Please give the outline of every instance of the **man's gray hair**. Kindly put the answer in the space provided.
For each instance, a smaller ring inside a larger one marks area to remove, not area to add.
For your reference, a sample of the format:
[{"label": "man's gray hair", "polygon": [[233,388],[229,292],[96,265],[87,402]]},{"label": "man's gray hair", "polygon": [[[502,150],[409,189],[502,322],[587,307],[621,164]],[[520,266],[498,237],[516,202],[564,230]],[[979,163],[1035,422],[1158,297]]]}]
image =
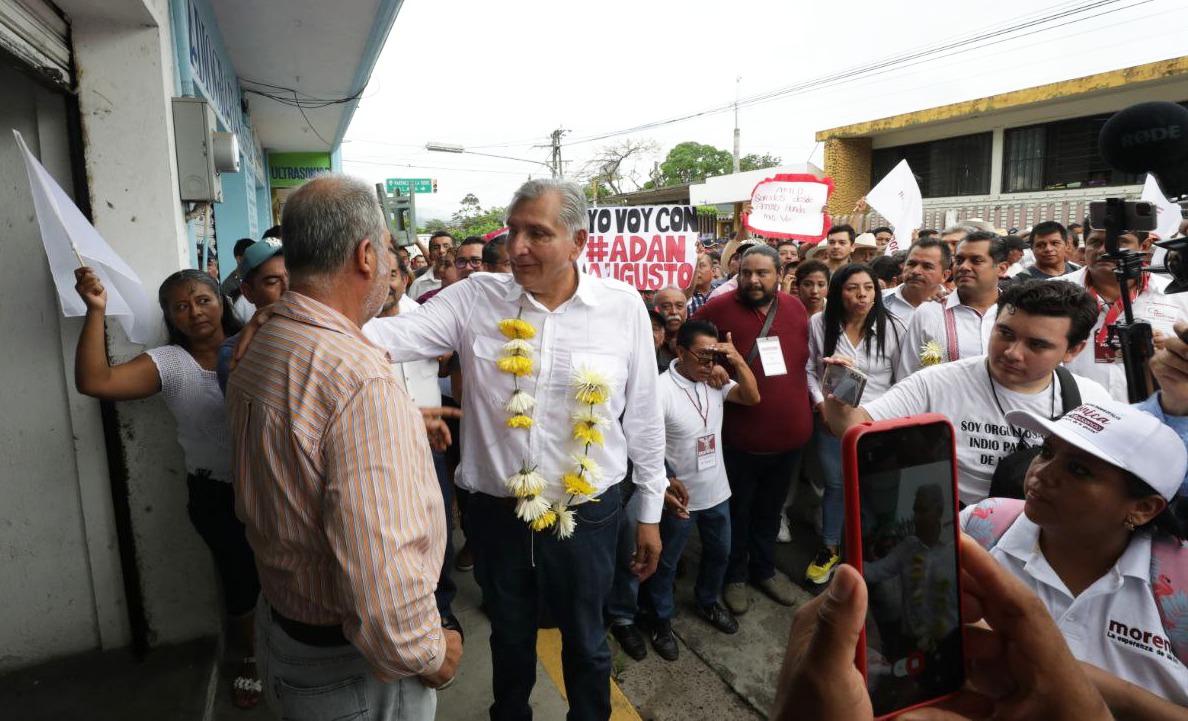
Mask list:
[{"label": "man's gray hair", "polygon": [[285,265],[291,276],[302,278],[326,276],[342,269],[350,256],[364,239],[370,239],[379,252],[385,248],[386,225],[379,205],[374,186],[354,177],[334,173],[321,175],[306,183],[286,200],[281,226],[285,249]]},{"label": "man's gray hair", "polygon": [[967,223],[962,223],[960,224],[952,225],[945,228],[941,233],[942,236],[958,233],[965,235],[979,231],[981,229]]},{"label": "man's gray hair", "polygon": [[538,179],[527,181],[516,191],[508,208],[509,215],[521,201],[537,199],[547,192],[555,192],[559,194],[561,202],[561,210],[557,219],[571,235],[588,226],[587,201],[582,187],[574,182],[555,179]]},{"label": "man's gray hair", "polygon": [[771,259],[776,269],[780,270],[780,260],[778,251],[765,244],[756,244],[746,249],[742,254],[742,259],[755,255],[761,255]]}]

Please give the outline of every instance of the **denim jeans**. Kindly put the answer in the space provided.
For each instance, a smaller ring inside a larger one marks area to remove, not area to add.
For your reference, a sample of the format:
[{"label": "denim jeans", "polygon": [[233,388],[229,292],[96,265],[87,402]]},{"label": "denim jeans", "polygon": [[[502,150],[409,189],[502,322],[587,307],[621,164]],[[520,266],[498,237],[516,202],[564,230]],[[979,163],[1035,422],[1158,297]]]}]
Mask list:
[{"label": "denim jeans", "polygon": [[637,577],[631,570],[632,557],[636,548],[639,496],[634,493],[625,493],[626,489],[621,486],[621,495],[627,499],[623,506],[624,511],[620,519],[616,551],[616,560],[612,586],[606,605],[607,622],[612,625],[623,625],[635,622],[639,609],[639,593],[640,585]]},{"label": "denim jeans", "polygon": [[800,449],[770,454],[753,454],[725,446],[724,458],[732,494],[730,499],[731,523],[731,544],[725,583],[760,582],[775,576],[774,555],[780,517],[791,482],[791,477]]},{"label": "denim jeans", "polygon": [[435,717],[437,700],[435,691],[424,686],[416,676],[387,683],[377,680],[361,653],[352,645],[327,648],[306,645],[293,639],[273,621],[269,605],[261,594],[256,615],[256,658],[264,695],[274,715],[283,721],[431,721]]},{"label": "denim jeans", "polygon": [[452,615],[451,607],[458,589],[452,578],[453,564],[455,552],[452,539],[453,515],[452,510],[454,489],[447,470],[445,454],[436,451],[432,453],[435,470],[442,494],[445,510],[446,532],[446,543],[443,561],[435,594],[435,598],[439,613],[443,616]]},{"label": "denim jeans", "polygon": [[612,660],[603,622],[603,611],[612,583],[621,510],[618,486],[607,489],[596,502],[583,504],[576,509],[577,523],[573,536],[560,541],[550,529],[536,534],[515,516],[513,500],[477,493],[471,494],[466,531],[473,550],[476,578],[482,587],[491,629],[490,639],[494,702],[489,711],[492,721],[527,721],[533,717],[529,699],[536,677],[536,638],[542,603],[546,604],[561,633],[563,675],[569,703],[568,721],[604,721],[610,717],[609,680]]},{"label": "denim jeans", "polygon": [[819,424],[814,434],[824,481],[824,493],[822,499],[822,523],[824,544],[828,546],[839,547],[845,511],[844,504],[841,447],[840,439],[827,432]]},{"label": "denim jeans", "polygon": [[689,513],[690,518],[682,519],[665,510],[660,523],[662,550],[656,573],[643,583],[643,590],[656,617],[662,620],[672,619],[675,614],[674,587],[676,568],[694,526],[697,527],[702,546],[702,554],[694,591],[695,603],[705,606],[719,601],[730,553],[731,531],[729,500],[710,508]]}]

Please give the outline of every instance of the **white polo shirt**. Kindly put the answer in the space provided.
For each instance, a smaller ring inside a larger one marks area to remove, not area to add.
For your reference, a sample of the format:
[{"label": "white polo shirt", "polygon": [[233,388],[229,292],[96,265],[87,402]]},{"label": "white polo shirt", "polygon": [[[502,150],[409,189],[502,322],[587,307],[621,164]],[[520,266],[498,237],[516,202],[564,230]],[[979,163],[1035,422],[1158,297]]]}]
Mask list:
[{"label": "white polo shirt", "polygon": [[[434,408],[442,406],[442,394],[438,384],[438,363],[434,360],[417,360],[392,364],[397,376],[404,380],[406,390],[415,405],[421,408]],[[388,321],[376,317],[362,327],[364,335],[374,344],[383,349],[383,334],[376,329]],[[403,295],[399,302],[400,314],[413,313],[421,305],[407,295]]]},{"label": "white polo shirt", "polygon": [[[989,340],[997,316],[997,305],[991,305],[983,315],[972,308],[961,303],[957,292],[948,295],[944,302],[926,302],[921,304],[912,315],[901,350],[900,368],[905,375],[914,373],[921,368],[920,349],[926,343],[933,341],[941,346],[943,362],[984,355],[987,351]],[[950,348],[949,335],[955,336],[956,349]]]},{"label": "white polo shirt", "polygon": [[[685,487],[689,496],[687,510],[691,512],[709,509],[729,499],[731,495],[722,453],[721,432],[725,399],[737,383],[731,380],[717,391],[703,382],[695,383],[681,375],[676,369],[677,361],[673,361],[666,372],[660,375],[658,386],[665,423],[665,459],[676,477]],[[714,438],[712,466],[702,461],[699,471],[698,451],[699,440],[709,436]]]},{"label": "white polo shirt", "polygon": [[[1181,706],[1188,706],[1188,669],[1171,651],[1152,591],[1150,577],[1151,539],[1148,533],[1136,533],[1114,567],[1075,598],[1047,561],[1039,547],[1039,527],[1021,514],[990,552],[996,560],[1034,591],[1051,613],[1076,659],[1092,664]],[[962,529],[970,523],[973,508],[966,508],[961,515]]]},{"label": "white polo shirt", "polygon": [[[1133,303],[1134,317],[1138,320],[1147,320],[1154,330],[1169,335],[1174,334],[1174,323],[1188,321],[1188,294],[1166,294],[1170,281],[1157,275],[1149,275],[1147,289],[1136,297]],[[1129,401],[1123,360],[1119,354],[1112,362],[1098,362],[1095,345],[1110,308],[1099,300],[1099,314],[1084,350],[1066,366],[1074,372],[1097,381],[1107,388],[1114,400],[1125,403]],[[1085,287],[1087,270],[1080,270],[1050,280],[1069,282]]]}]

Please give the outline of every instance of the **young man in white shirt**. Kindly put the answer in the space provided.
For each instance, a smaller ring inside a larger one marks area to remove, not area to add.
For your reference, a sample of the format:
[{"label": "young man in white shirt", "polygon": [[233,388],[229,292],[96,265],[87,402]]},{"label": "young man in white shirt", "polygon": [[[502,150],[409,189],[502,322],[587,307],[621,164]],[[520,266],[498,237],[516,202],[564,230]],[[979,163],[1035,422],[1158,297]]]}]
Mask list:
[{"label": "young man in white shirt", "polygon": [[953,272],[956,289],[943,303],[924,303],[912,315],[901,350],[901,369],[904,375],[910,375],[924,366],[984,355],[991,331],[994,326],[999,292],[999,278],[1007,267],[1007,249],[1001,238],[993,233],[977,231],[958,243]]},{"label": "young man in white shirt", "polygon": [[[739,630],[737,620],[720,600],[731,544],[729,497],[731,493],[722,455],[721,436],[724,402],[753,405],[760,401],[756,378],[727,335],[726,342],[718,342],[718,328],[704,319],[686,322],[677,333],[677,356],[659,382],[666,434],[666,460],[670,475],[660,527],[662,550],[656,573],[641,586],[655,619],[652,628],[652,643],[659,656],[672,662],[678,658],[678,646],[670,624],[675,613],[674,586],[676,567],[695,524],[703,546],[694,596],[699,614],[718,630],[731,635]],[[737,379],[716,390],[707,383],[716,361],[733,368]]]},{"label": "young man in white shirt", "polygon": [[[1119,283],[1114,275],[1115,261],[1105,256],[1105,230],[1090,229],[1086,242],[1086,267],[1055,279],[1075,284],[1086,289],[1093,298],[1098,309],[1098,316],[1090,335],[1090,347],[1068,365],[1070,370],[1097,381],[1106,387],[1114,399],[1124,403],[1129,400],[1123,360],[1120,353],[1109,337],[1109,325],[1124,319]],[[1165,291],[1171,282],[1157,275],[1143,273],[1140,279],[1128,283],[1135,320],[1147,320],[1154,331],[1173,336],[1175,323],[1188,321],[1188,294],[1169,294]],[[1127,232],[1118,239],[1120,248],[1138,251],[1140,246],[1138,237]]]},{"label": "young man in white shirt", "polygon": [[825,242],[826,257],[823,259],[829,268],[831,274],[850,262],[856,236],[854,228],[847,224],[833,226],[828,230]]},{"label": "young man in white shirt", "polygon": [[454,249],[454,237],[446,231],[436,231],[429,240],[429,256],[427,260],[429,267],[421,276],[414,280],[408,290],[407,294],[410,298],[415,299],[430,291],[442,287],[442,280],[435,270],[436,262]]},{"label": "young man in white shirt", "polygon": [[949,278],[952,256],[949,245],[936,238],[926,238],[917,241],[911,246],[904,264],[902,283],[894,288],[884,291],[883,298],[887,311],[895,315],[907,326],[918,307],[930,300]]},{"label": "young man in white shirt", "polygon": [[[1039,445],[1039,435],[1013,427],[1004,418],[1010,410],[1030,410],[1050,418],[1064,413],[1060,383],[1054,371],[1059,364],[1071,361],[1082,350],[1097,313],[1093,300],[1082,290],[1074,286],[1037,280],[1017,281],[1005,291],[995,320],[987,354],[926,368],[901,381],[875,401],[857,408],[845,405],[828,395],[824,405],[825,417],[832,431],[840,437],[850,426],[870,420],[882,420],[932,412],[948,416],[955,429],[958,483],[962,502],[969,505],[987,497],[997,463],[1024,442],[1033,447]],[[1082,403],[1108,400],[1108,393],[1095,381],[1073,375]]]}]

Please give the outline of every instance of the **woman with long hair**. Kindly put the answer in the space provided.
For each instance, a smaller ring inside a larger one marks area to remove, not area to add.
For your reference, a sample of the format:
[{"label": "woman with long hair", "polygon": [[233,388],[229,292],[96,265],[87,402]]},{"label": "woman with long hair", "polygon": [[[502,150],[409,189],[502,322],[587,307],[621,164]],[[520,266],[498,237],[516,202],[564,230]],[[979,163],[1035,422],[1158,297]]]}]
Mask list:
[{"label": "woman with long hair", "polygon": [[159,287],[159,300],[168,334],[168,344],[142,353],[128,362],[110,365],[105,346],[106,290],[92,268],[76,269],[76,290],[88,308],[76,352],[75,381],[80,393],[108,401],[138,400],[161,393],[177,424],[177,436],[184,453],[187,474],[189,519],[210,549],[221,581],[232,641],[247,652],[243,667],[234,683],[234,701],[240,708],[251,708],[259,701],[260,687],[253,660],[253,615],[259,587],[254,558],[242,524],[235,515],[231,470],[231,446],[224,400],[216,377],[217,351],[225,339],[241,329],[216,282],[207,272],[186,269],[170,275]]},{"label": "woman with long hair", "polygon": [[806,578],[816,584],[824,584],[829,580],[839,560],[839,549],[844,511],[840,439],[833,435],[821,420],[820,411],[825,398],[821,383],[826,365],[824,359],[831,358],[864,373],[868,378],[862,398],[864,404],[876,400],[896,382],[900,342],[905,333],[904,323],[884,308],[881,292],[874,273],[869,265],[852,263],[839,268],[831,278],[824,310],[810,319],[808,375],[809,392],[818,420],[815,439],[824,475],[825,487],[822,503],[823,545],[806,571]]}]

